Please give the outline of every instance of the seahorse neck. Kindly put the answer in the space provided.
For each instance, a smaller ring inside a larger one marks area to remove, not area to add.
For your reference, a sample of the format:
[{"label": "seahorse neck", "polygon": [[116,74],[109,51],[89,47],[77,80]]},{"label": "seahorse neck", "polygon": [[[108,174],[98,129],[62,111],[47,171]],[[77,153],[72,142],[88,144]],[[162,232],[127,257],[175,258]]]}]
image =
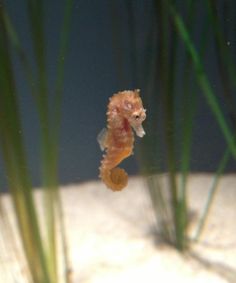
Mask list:
[{"label": "seahorse neck", "polygon": [[124,132],[128,132],[132,129],[131,128],[130,124],[125,116],[121,114],[117,115],[115,119],[110,120],[109,118],[108,121],[109,128],[114,129],[112,130],[118,129],[126,131]]}]

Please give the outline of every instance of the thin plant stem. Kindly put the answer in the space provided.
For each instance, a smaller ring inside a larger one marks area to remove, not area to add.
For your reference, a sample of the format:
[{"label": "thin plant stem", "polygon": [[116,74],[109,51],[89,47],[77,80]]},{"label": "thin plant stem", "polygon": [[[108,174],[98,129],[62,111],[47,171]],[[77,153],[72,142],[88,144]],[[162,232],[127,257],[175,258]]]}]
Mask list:
[{"label": "thin plant stem", "polygon": [[43,9],[43,5],[42,1],[36,1],[28,0],[28,15],[30,23],[32,41],[34,49],[36,66],[37,70],[38,83],[37,104],[39,112],[41,132],[42,160],[42,171],[43,185],[45,192],[45,209],[47,225],[47,250],[48,264],[50,272],[50,276],[51,282],[55,283],[58,281],[57,266],[57,259],[56,255],[57,245],[55,230],[56,230],[55,205],[55,191],[57,184],[56,177],[56,173],[53,143],[50,130],[51,128],[51,124],[49,112],[48,97],[48,88],[46,66],[46,54],[43,21],[44,16]]},{"label": "thin plant stem", "polygon": [[[231,86],[231,82],[229,70],[233,71],[234,67],[231,60],[230,62],[227,57],[229,52],[226,51],[227,45],[227,41],[225,37],[224,39],[224,34],[219,22],[219,18],[215,1],[208,0],[207,5],[209,16],[211,20],[212,25],[214,33],[215,44],[216,48],[219,70],[223,88],[223,94],[229,113],[229,117],[235,130],[236,128],[236,115],[235,102],[234,98],[232,94]],[[235,81],[236,72],[234,72],[233,77],[234,77],[233,82]]]},{"label": "thin plant stem", "polygon": [[36,97],[35,86],[35,82],[33,76],[33,71],[30,65],[27,57],[20,43],[20,40],[16,31],[15,30],[10,18],[9,17],[6,11],[4,9],[3,14],[3,18],[7,33],[8,36],[10,41],[17,53],[19,57],[23,67],[28,84],[31,90],[31,94],[35,97]]},{"label": "thin plant stem", "polygon": [[50,121],[48,97],[46,66],[45,53],[46,53],[42,20],[43,16],[43,8],[42,3],[38,3],[28,0],[28,13],[31,25],[31,32],[35,54],[35,59],[37,70],[37,86],[35,83],[32,70],[29,64],[28,59],[24,52],[17,34],[7,14],[3,14],[8,35],[14,48],[18,54],[23,66],[28,84],[31,88],[31,92],[36,99],[40,120],[41,132],[43,185],[45,189],[45,210],[47,222],[48,236],[48,240],[46,244],[48,258],[47,263],[50,270],[51,281],[57,282],[56,238],[55,230],[56,216],[55,205],[57,205],[58,216],[58,220],[61,230],[61,237],[64,256],[65,274],[65,281],[70,283],[68,274],[70,270],[66,239],[64,220],[61,201],[58,189],[57,175],[58,153],[58,145],[60,118],[61,101],[64,77],[65,61],[65,57],[68,45],[68,39],[73,2],[73,0],[66,0],[65,7],[64,17],[62,25],[59,49],[57,71],[56,77],[54,106],[52,116],[53,120]]},{"label": "thin plant stem", "polygon": [[[65,10],[63,22],[61,31],[60,46],[58,58],[57,75],[55,90],[56,97],[55,112],[55,121],[54,123],[55,127],[53,139],[54,139],[54,165],[57,169],[58,159],[58,147],[59,131],[61,112],[61,105],[63,85],[64,80],[65,58],[68,47],[69,32],[71,19],[72,15],[73,0],[67,0],[65,6]],[[58,218],[61,231],[62,245],[65,270],[64,274],[65,282],[70,283],[71,281],[70,271],[71,271],[69,259],[67,240],[65,223],[63,210],[61,198],[58,189],[58,184],[56,187],[56,199],[58,214]]]},{"label": "thin plant stem", "polygon": [[44,250],[42,244],[34,201],[32,195],[32,188],[27,167],[26,157],[23,144],[22,135],[21,136],[22,130],[20,123],[19,112],[17,102],[15,85],[11,63],[9,50],[9,46],[6,29],[3,17],[4,6],[0,6],[0,59],[1,63],[0,68],[0,73],[5,75],[0,77],[0,111],[4,117],[4,119],[0,119],[0,139],[1,147],[10,189],[20,232],[28,263],[34,282],[39,283],[44,282],[49,283],[49,276],[45,258]]},{"label": "thin plant stem", "polygon": [[230,151],[231,150],[227,149],[224,154],[220,162],[216,172],[213,179],[211,187],[209,191],[206,203],[204,207],[202,215],[197,226],[195,235],[193,238],[194,241],[198,241],[206,224],[209,213],[218,188],[218,183],[221,176],[229,160],[230,156]]},{"label": "thin plant stem", "polygon": [[[193,122],[197,106],[197,99],[196,90],[191,87],[191,80],[192,76],[189,74],[193,74],[189,71],[191,68],[191,59],[188,53],[186,53],[186,58],[185,63],[183,69],[183,112],[182,116],[183,124],[181,141],[182,139],[180,171],[181,169],[180,179],[179,200],[182,204],[181,215],[182,230],[185,231],[188,224],[188,215],[187,192],[187,180],[189,173],[192,141],[193,129]],[[197,0],[189,0],[188,3],[188,8],[187,12],[188,16],[187,22],[188,30],[189,35],[192,35],[194,30],[194,25],[196,17],[197,12],[196,8]],[[209,23],[208,19],[205,19],[204,28],[201,32],[200,49],[200,55],[202,59],[206,49],[205,47],[207,40],[205,39],[209,38],[207,33],[208,29]]]},{"label": "thin plant stem", "polygon": [[176,27],[184,43],[186,48],[189,53],[198,83],[201,88],[206,99],[218,123],[223,135],[232,154],[236,159],[236,151],[235,138],[229,126],[228,125],[221,109],[218,101],[209,82],[202,65],[200,57],[193,44],[191,40],[184,24],[182,20],[176,11],[173,6],[170,6],[170,10]]},{"label": "thin plant stem", "polygon": [[174,227],[171,226],[171,218],[168,212],[166,204],[165,198],[161,189],[161,187],[159,184],[159,180],[157,179],[161,178],[157,175],[155,175],[147,177],[148,187],[149,192],[152,202],[153,207],[155,214],[155,215],[159,215],[159,219],[160,219],[159,223],[161,226],[161,233],[163,233],[164,239],[165,239],[171,243],[175,242],[174,241],[173,236],[174,235],[173,230]]},{"label": "thin plant stem", "polygon": [[[176,143],[175,138],[175,122],[174,100],[175,84],[177,44],[178,44],[176,31],[175,33],[174,29],[171,33],[168,33],[168,29],[170,28],[169,19],[168,3],[165,0],[160,3],[161,12],[160,17],[161,17],[160,36],[161,36],[160,51],[161,52],[160,61],[161,72],[160,73],[162,85],[163,98],[164,106],[164,120],[165,136],[167,152],[167,162],[168,170],[169,186],[171,194],[172,202],[172,213],[175,226],[176,248],[183,251],[185,244],[185,230],[182,229],[181,216],[181,210],[183,207],[183,203],[179,202],[178,195],[178,189],[176,179],[176,158],[175,147]],[[168,59],[168,49],[170,55]]]}]

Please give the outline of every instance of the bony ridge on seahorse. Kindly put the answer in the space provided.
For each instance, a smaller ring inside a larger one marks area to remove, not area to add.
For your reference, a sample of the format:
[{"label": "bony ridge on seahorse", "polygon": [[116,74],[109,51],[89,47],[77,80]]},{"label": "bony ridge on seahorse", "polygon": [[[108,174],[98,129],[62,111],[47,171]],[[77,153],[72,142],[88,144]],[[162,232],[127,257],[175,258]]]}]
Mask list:
[{"label": "bony ridge on seahorse", "polygon": [[100,172],[99,176],[106,185],[109,188],[114,191],[119,191],[126,187],[128,180],[128,176],[124,169],[116,167],[121,161],[129,156],[133,153],[133,149],[134,137],[132,127],[138,137],[143,137],[145,134],[142,124],[146,117],[146,110],[143,108],[142,101],[139,94],[141,90],[136,90],[132,91],[128,90],[116,93],[109,100],[107,115],[107,128],[102,130],[99,134],[97,138],[98,141],[102,150],[106,150],[99,168]]}]

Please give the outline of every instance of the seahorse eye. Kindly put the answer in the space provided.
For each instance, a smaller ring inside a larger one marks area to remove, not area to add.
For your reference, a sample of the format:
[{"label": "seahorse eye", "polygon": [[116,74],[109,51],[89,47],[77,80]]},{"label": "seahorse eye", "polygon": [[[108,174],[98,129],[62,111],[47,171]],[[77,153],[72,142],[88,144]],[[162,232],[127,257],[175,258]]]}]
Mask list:
[{"label": "seahorse eye", "polygon": [[135,119],[137,120],[141,117],[139,115],[135,115]]}]

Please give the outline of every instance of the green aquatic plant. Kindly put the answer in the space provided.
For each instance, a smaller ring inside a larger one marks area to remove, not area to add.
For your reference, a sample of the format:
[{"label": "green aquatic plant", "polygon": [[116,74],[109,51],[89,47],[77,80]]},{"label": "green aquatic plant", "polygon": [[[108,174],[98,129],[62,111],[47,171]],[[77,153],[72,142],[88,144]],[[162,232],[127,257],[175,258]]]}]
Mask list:
[{"label": "green aquatic plant", "polygon": [[[142,88],[144,104],[147,109],[146,137],[140,146],[139,155],[139,162],[141,170],[147,178],[148,189],[158,224],[157,229],[167,241],[180,250],[186,249],[189,245],[188,227],[190,219],[190,213],[188,205],[188,177],[191,171],[191,160],[192,156],[194,128],[198,108],[199,92],[203,96],[218,125],[226,144],[226,151],[213,177],[212,187],[210,189],[206,204],[196,231],[195,239],[198,239],[208,216],[217,188],[218,181],[225,168],[230,157],[236,157],[235,128],[235,116],[236,112],[232,89],[235,89],[235,66],[234,61],[227,47],[227,41],[225,37],[228,27],[219,17],[217,5],[224,5],[224,12],[230,11],[229,2],[218,4],[212,0],[201,2],[193,0],[185,1],[185,5],[180,7],[177,1],[170,1],[161,0],[153,2],[152,10],[149,17],[150,23],[143,46],[143,64],[140,63],[140,52],[137,47],[138,27],[134,2],[127,1],[127,12],[129,16],[130,48],[132,52],[131,61],[135,69],[134,84]],[[223,88],[223,94],[222,98],[225,102],[226,110],[222,107],[212,85],[209,74],[205,67],[205,54],[213,44],[216,50],[216,55],[214,59],[218,62],[219,75]],[[163,155],[165,155],[167,184],[162,187],[162,176],[160,176]],[[120,61],[118,74],[122,73],[122,52],[114,45],[114,56]],[[122,32],[119,28],[119,19],[113,19],[113,28],[117,35],[116,39],[118,42]],[[113,14],[115,9],[113,5]]]},{"label": "green aquatic plant", "polygon": [[[4,5],[0,4],[0,71],[1,75],[0,82],[0,110],[1,114],[0,125],[0,140],[2,156],[4,163],[4,167],[13,204],[26,259],[32,280],[36,283],[48,283],[57,282],[59,273],[57,244],[61,238],[60,246],[62,245],[64,264],[64,282],[69,282],[69,268],[62,208],[58,185],[58,152],[60,117],[61,103],[64,75],[64,59],[67,49],[73,0],[66,0],[64,17],[61,29],[54,96],[54,106],[51,110],[49,103],[50,97],[48,87],[48,79],[46,63],[46,46],[44,30],[44,12],[43,1],[27,0],[27,9],[35,62],[33,68],[29,63],[30,59],[23,48],[20,39]],[[29,172],[19,108],[18,92],[12,60],[13,53],[19,56],[28,86],[35,100],[36,110],[39,116],[42,169],[42,180],[44,196],[44,205],[43,228],[39,223],[39,216],[33,196],[33,189]],[[61,231],[60,238],[57,231]],[[42,235],[44,230],[47,236]]]},{"label": "green aquatic plant", "polygon": [[[185,45],[186,50],[191,60],[195,76],[199,86],[202,91],[211,110],[214,115],[217,122],[222,132],[222,134],[225,139],[228,148],[221,161],[213,179],[213,183],[209,193],[205,208],[198,227],[195,240],[198,238],[202,229],[209,211],[210,205],[212,203],[213,197],[216,191],[217,186],[217,182],[224,169],[226,166],[230,156],[230,152],[235,159],[236,155],[236,149],[235,136],[233,131],[233,127],[235,127],[234,120],[234,116],[235,114],[234,109],[233,98],[231,97],[231,93],[226,94],[226,89],[229,89],[229,82],[225,82],[225,76],[223,71],[221,71],[221,76],[225,91],[224,90],[224,94],[226,98],[231,100],[229,110],[229,117],[232,121],[232,128],[230,126],[219,102],[214,92],[207,75],[204,70],[203,63],[200,56],[189,35],[183,21],[177,12],[174,6],[170,6],[170,12],[173,18],[174,23],[179,34]],[[220,25],[216,31],[220,38],[218,44],[223,47],[225,44],[222,37],[221,38]],[[230,64],[230,70],[234,70],[234,65],[225,57],[221,62],[227,65]],[[210,11],[213,10],[214,7],[209,7]],[[225,67],[220,65],[220,69]],[[212,4],[212,1],[208,1],[208,2]]]}]

